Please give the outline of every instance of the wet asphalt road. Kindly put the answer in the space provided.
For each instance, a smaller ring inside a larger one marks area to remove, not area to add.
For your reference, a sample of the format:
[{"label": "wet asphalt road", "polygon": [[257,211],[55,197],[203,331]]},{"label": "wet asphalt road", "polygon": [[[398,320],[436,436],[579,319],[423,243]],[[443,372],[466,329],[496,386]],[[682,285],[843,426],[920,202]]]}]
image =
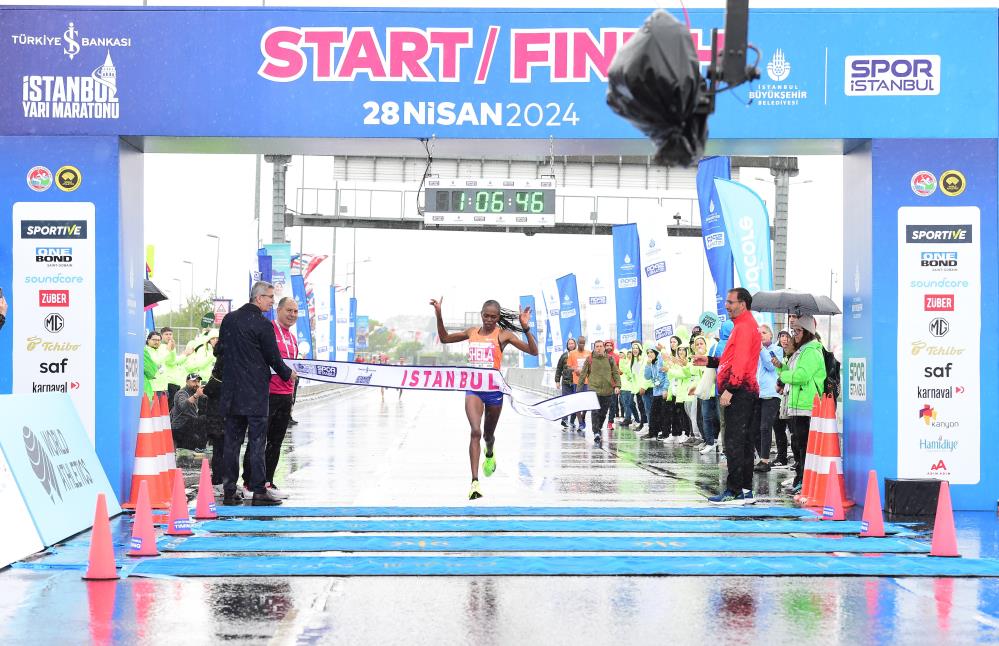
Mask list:
[{"label": "wet asphalt road", "polygon": [[[851,643],[956,644],[999,641],[999,580],[971,579],[752,577],[414,577],[128,578],[115,583],[84,583],[78,570],[57,569],[60,563],[79,563],[86,557],[87,534],[52,549],[53,553],[33,562],[52,569],[10,569],[0,572],[0,644],[156,643],[337,644],[439,644],[778,643]],[[302,422],[290,431],[277,482],[293,497],[285,504],[299,506],[462,506],[468,504],[467,428],[460,394],[406,392],[401,400],[390,390],[382,401],[378,389],[359,389],[299,406],[294,415]],[[590,435],[564,433],[558,425],[520,417],[507,409],[500,420],[496,448],[498,471],[482,483],[484,497],[475,504],[531,506],[700,506],[725,478],[717,456],[635,439],[630,431],[605,432],[605,448],[595,448]],[[958,513],[958,543],[964,556],[999,555],[999,526],[993,513]],[[774,504],[782,504],[777,485],[788,473],[778,470],[758,477],[757,495]],[[111,521],[116,545],[126,544],[131,523],[121,517]]]}]

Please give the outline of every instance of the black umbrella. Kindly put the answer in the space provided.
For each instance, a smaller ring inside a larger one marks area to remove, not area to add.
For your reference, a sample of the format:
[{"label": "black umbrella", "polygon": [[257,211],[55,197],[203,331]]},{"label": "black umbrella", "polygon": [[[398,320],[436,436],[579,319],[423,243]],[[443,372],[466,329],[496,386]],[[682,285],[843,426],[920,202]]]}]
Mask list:
[{"label": "black umbrella", "polygon": [[811,294],[787,289],[775,291],[760,291],[753,295],[752,310],[762,312],[785,313],[799,315],[832,315],[841,314],[841,310],[828,296]]},{"label": "black umbrella", "polygon": [[153,304],[162,301],[167,300],[167,296],[148,279],[144,279],[144,307],[148,307]]}]

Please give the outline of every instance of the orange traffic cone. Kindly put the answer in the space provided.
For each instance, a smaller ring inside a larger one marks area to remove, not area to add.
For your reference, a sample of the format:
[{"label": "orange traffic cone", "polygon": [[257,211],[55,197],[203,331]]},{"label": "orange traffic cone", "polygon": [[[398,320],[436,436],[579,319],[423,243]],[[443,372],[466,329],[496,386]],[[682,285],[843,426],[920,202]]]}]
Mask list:
[{"label": "orange traffic cone", "polygon": [[116,570],[114,553],[106,502],[105,494],[99,493],[97,499],[94,522],[89,553],[88,568],[82,579],[87,580],[110,580],[119,578]]},{"label": "orange traffic cone", "polygon": [[854,502],[845,498],[845,487],[839,434],[836,419],[834,399],[826,395],[821,401],[819,407],[819,420],[810,433],[810,445],[812,433],[816,438],[814,443],[815,455],[811,456],[814,475],[810,492],[803,487],[800,503],[804,506],[815,507],[825,504],[826,493],[828,486],[826,481],[830,472],[830,466],[835,464],[841,503],[845,507],[853,506]]},{"label": "orange traffic cone", "polygon": [[172,483],[174,479],[173,471],[180,472],[176,465],[175,452],[175,447],[172,435],[172,426],[169,413],[170,409],[168,396],[164,395],[161,398],[161,429],[164,446],[165,467],[168,472],[168,482]]},{"label": "orange traffic cone", "polygon": [[817,432],[821,415],[820,398],[815,395],[808,435],[801,490],[799,495],[795,496],[795,501],[800,502],[806,501],[813,492],[817,478],[815,458],[817,452],[815,446],[818,439]]},{"label": "orange traffic cone", "polygon": [[875,470],[870,470],[865,500],[863,519],[862,518],[860,537],[884,537],[885,535],[881,502],[877,475]]},{"label": "orange traffic cone", "polygon": [[826,484],[825,501],[821,518],[823,520],[845,520],[845,515],[843,507],[843,494],[841,486],[841,482],[835,462],[829,464],[828,474],[826,480]]},{"label": "orange traffic cone", "polygon": [[127,552],[127,556],[155,556],[159,554],[156,543],[151,507],[149,500],[147,483],[143,481],[140,485],[136,511],[133,522],[133,529],[131,543],[131,549]]},{"label": "orange traffic cone", "polygon": [[160,486],[160,463],[159,435],[152,419],[152,402],[143,395],[141,403],[132,479],[131,484],[129,501],[121,506],[126,509],[135,509],[141,483],[146,481],[151,504],[155,509],[166,509],[168,497],[162,494]]},{"label": "orange traffic cone", "polygon": [[959,557],[951,500],[948,480],[941,481],[937,507],[930,555],[941,557]]},{"label": "orange traffic cone", "polygon": [[162,497],[168,509],[172,497],[173,477],[168,468],[167,446],[163,433],[162,411],[163,395],[155,395],[151,409],[152,424],[156,436],[157,456],[157,465],[159,477],[158,484]]},{"label": "orange traffic cone", "polygon": [[191,523],[188,510],[183,478],[179,471],[175,471],[173,491],[169,513],[169,520],[165,534],[173,536],[182,536],[194,534],[191,530]]},{"label": "orange traffic cone", "polygon": [[211,481],[208,458],[203,458],[202,463],[198,491],[197,504],[194,517],[199,520],[212,519],[218,518],[213,487]]}]

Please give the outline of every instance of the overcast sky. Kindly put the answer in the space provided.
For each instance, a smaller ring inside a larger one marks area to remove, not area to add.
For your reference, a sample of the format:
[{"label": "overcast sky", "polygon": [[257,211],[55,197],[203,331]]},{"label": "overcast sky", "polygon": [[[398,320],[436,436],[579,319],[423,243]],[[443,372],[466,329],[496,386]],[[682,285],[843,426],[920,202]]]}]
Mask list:
[{"label": "overcast sky", "polygon": [[[365,229],[356,231],[356,293],[359,313],[382,319],[399,314],[431,314],[428,299],[443,296],[447,318],[462,318],[465,311],[476,311],[485,299],[494,298],[514,308],[519,295],[539,292],[539,281],[575,272],[580,286],[590,284],[596,275],[612,276],[611,236],[493,233]],[[255,157],[251,155],[208,155],[146,154],[145,159],[145,240],[156,247],[154,281],[172,297],[190,294],[192,283],[190,260],[193,265],[193,288],[199,293],[211,292],[216,282],[216,241],[206,234],[219,235],[218,295],[243,303],[246,297],[249,271],[254,261],[258,228],[254,218]],[[841,305],[842,225],[842,163],[840,157],[799,157],[800,174],[792,180],[789,229],[788,287],[828,294],[831,270],[837,275],[832,298]],[[673,258],[671,292],[672,310],[691,320],[710,305],[713,288],[699,238],[671,239]],[[332,228],[287,229],[293,252],[334,255]],[[336,283],[347,284],[354,258],[354,230],[337,230]],[[743,169],[741,181],[760,194],[773,214],[773,183],[766,169]],[[270,242],[271,164],[262,163],[262,238]],[[333,277],[329,261],[323,265],[324,275]],[[289,184],[296,175],[289,170]]]}]

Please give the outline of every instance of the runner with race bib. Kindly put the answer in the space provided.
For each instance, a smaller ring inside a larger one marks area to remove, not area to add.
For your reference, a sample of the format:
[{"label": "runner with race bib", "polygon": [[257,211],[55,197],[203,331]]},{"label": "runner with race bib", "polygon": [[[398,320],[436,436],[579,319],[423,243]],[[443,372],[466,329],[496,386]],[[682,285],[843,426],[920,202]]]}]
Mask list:
[{"label": "runner with race bib", "polygon": [[[483,304],[481,312],[482,327],[472,327],[460,332],[449,333],[444,326],[441,310],[443,298],[429,301],[435,311],[440,342],[444,344],[468,341],[468,363],[471,367],[500,369],[503,351],[508,344],[533,356],[537,356],[538,350],[535,337],[530,330],[530,307],[526,308],[518,313],[502,309],[496,300],[488,300]],[[472,481],[469,499],[474,500],[481,497],[478,478],[481,438],[485,439],[485,459],[482,470],[488,478],[496,471],[496,461],[493,449],[495,438],[495,429],[503,407],[503,393],[496,391],[490,392],[466,391],[465,411],[470,427],[469,453]],[[527,343],[522,339],[520,334],[527,334]]]}]

